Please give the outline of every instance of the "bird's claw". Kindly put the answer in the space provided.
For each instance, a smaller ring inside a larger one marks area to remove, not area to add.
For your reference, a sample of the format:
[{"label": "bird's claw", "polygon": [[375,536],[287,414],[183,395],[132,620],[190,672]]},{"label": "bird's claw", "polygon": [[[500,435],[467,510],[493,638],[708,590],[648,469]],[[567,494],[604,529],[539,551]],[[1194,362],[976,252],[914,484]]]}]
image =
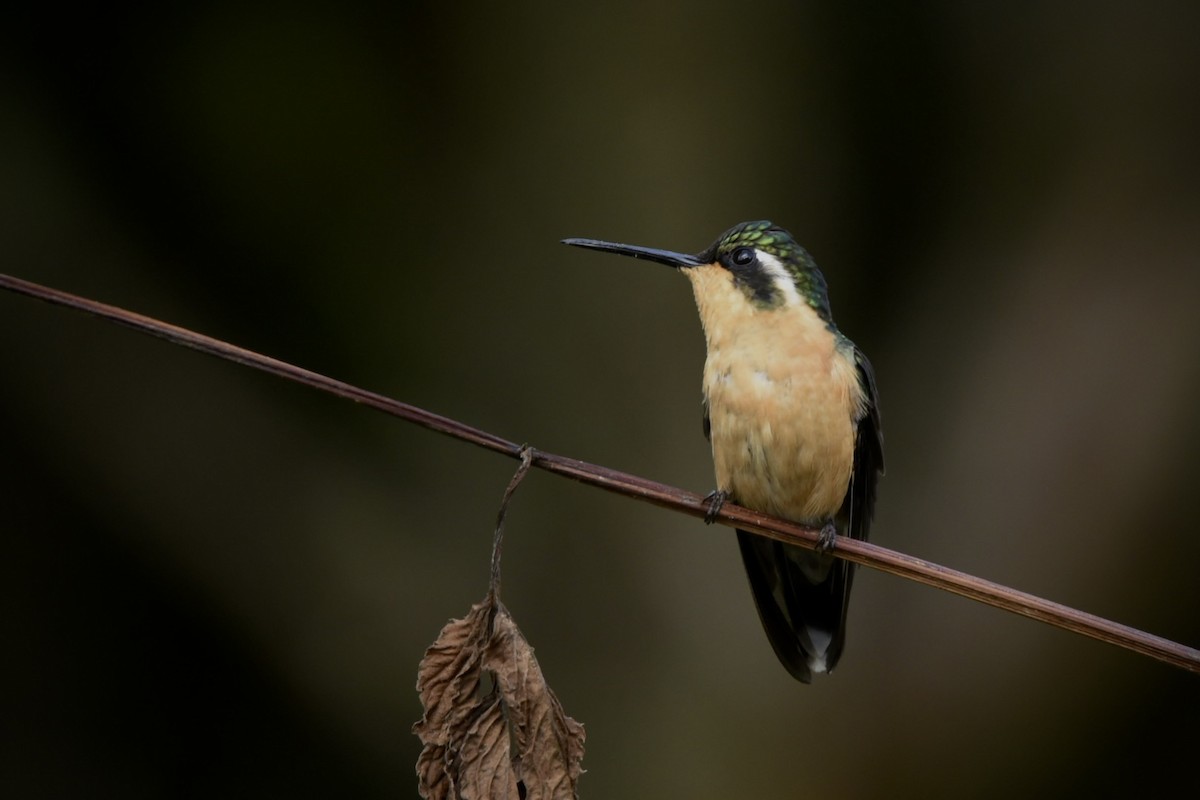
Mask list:
[{"label": "bird's claw", "polygon": [[833,523],[826,523],[819,532],[816,547],[816,552],[821,553],[826,553],[832,550],[835,546],[837,535],[836,529]]},{"label": "bird's claw", "polygon": [[708,507],[704,517],[705,524],[711,524],[715,521],[723,506],[728,498],[728,492],[724,490],[714,490],[703,498],[703,502],[707,503]]}]

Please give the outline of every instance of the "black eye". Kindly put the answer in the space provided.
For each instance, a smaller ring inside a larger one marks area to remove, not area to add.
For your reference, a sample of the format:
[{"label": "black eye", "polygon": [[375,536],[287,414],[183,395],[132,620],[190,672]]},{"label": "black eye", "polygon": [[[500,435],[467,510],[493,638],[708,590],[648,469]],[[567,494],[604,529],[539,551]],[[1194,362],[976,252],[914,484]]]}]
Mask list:
[{"label": "black eye", "polygon": [[731,256],[731,260],[735,265],[742,266],[746,266],[752,263],[755,259],[754,250],[748,247],[740,247],[733,252]]}]

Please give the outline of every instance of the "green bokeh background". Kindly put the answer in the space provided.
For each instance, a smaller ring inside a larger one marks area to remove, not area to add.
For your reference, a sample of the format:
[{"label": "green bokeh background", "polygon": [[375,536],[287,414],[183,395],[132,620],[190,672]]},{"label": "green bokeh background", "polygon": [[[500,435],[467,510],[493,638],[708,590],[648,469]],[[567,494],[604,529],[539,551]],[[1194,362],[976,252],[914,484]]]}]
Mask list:
[{"label": "green bokeh background", "polygon": [[[586,235],[693,251],[741,219],[770,218],[792,230],[826,270],[838,324],[871,356],[878,373],[888,457],[875,541],[1194,645],[1200,643],[1197,392],[1200,388],[1200,7],[1182,3],[758,3],[186,3],[8,11],[0,28],[0,256],[3,271],[190,327],[540,447],[705,492],[713,481],[698,414],[703,344],[687,284],[666,269],[569,250],[558,239]],[[0,787],[7,797],[415,797],[416,663],[443,623],[485,594],[493,512],[515,463],[353,405],[60,309],[3,293],[0,309]],[[1200,791],[1200,678],[1149,660],[873,571],[859,574],[846,655],[835,675],[806,688],[790,681],[762,636],[729,531],[535,472],[511,508],[504,595],[568,712],[588,725],[585,797],[1181,796]]]}]

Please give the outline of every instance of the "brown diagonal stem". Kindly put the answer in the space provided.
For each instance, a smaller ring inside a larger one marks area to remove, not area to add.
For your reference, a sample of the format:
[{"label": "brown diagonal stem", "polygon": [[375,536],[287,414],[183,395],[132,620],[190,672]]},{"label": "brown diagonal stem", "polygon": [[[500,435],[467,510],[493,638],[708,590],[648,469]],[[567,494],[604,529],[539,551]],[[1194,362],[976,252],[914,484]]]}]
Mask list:
[{"label": "brown diagonal stem", "polygon": [[[125,326],[233,362],[244,365],[348,399],[424,427],[517,459],[527,459],[538,468],[616,493],[694,516],[704,517],[708,508],[704,496],[590,463],[526,447],[461,422],[165,322],[0,273],[0,288],[98,316]],[[1200,672],[1200,650],[977,577],[863,541],[838,537],[833,551],[838,557],[968,598],[1148,656],[1192,672]],[[816,546],[820,531],[780,520],[726,503],[714,521],[788,543],[810,548]]]}]

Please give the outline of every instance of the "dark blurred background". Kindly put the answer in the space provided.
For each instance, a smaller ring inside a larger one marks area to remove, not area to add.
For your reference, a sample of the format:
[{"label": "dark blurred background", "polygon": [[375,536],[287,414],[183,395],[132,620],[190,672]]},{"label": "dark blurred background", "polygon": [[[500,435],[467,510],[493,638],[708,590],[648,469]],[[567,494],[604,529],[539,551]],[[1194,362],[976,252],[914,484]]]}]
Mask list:
[{"label": "dark blurred background", "polygon": [[[703,343],[688,284],[667,269],[565,249],[559,238],[586,235],[694,251],[737,221],[767,217],[791,229],[825,268],[839,325],[872,357],[879,377],[888,458],[875,541],[1193,645],[1200,644],[1197,391],[1200,385],[1200,7],[1193,4],[795,3],[737,3],[173,4],[8,10],[0,38],[0,270],[203,331],[543,448],[706,492],[713,484],[698,414]],[[310,390],[6,293],[0,296],[0,790],[8,797],[415,797],[416,663],[440,627],[485,594],[493,513],[515,463]],[[731,532],[535,472],[519,492],[509,520],[504,596],[569,713],[587,724],[585,797],[978,797],[1190,794],[1198,789],[1200,678],[1132,654],[875,572],[859,573],[846,655],[835,675],[806,688],[790,681],[761,634]]]}]

